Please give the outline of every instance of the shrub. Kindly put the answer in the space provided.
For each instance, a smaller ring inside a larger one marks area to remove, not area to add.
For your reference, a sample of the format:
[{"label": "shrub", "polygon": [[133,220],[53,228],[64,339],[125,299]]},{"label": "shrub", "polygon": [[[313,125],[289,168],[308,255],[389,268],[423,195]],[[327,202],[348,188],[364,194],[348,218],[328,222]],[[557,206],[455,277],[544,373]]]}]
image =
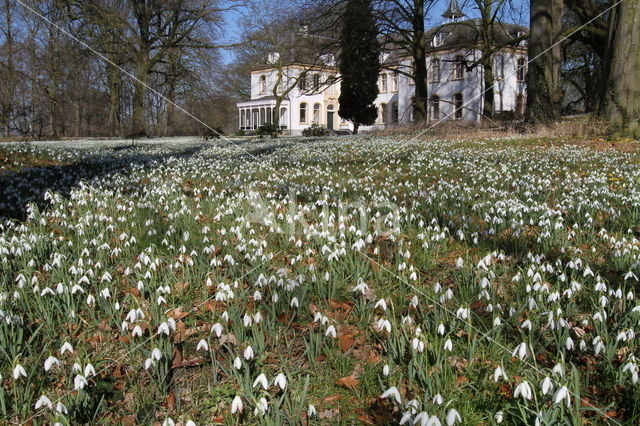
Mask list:
[{"label": "shrub", "polygon": [[268,135],[272,137],[272,138],[276,138],[278,135],[282,133],[282,130],[277,126],[273,123],[265,123],[265,124],[261,126],[256,130],[256,134],[261,136]]},{"label": "shrub", "polygon": [[330,132],[327,128],[322,125],[315,123],[314,122],[311,126],[303,130],[302,135],[305,136],[325,136],[330,134]]}]

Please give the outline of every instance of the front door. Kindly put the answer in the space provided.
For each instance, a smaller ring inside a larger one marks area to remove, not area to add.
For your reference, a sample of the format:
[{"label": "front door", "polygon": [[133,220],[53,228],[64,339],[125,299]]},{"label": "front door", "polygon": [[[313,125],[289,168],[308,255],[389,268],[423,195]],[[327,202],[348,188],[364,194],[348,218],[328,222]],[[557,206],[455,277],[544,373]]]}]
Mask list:
[{"label": "front door", "polygon": [[333,130],[334,128],[334,112],[332,111],[328,111],[327,114],[327,127],[329,130]]}]

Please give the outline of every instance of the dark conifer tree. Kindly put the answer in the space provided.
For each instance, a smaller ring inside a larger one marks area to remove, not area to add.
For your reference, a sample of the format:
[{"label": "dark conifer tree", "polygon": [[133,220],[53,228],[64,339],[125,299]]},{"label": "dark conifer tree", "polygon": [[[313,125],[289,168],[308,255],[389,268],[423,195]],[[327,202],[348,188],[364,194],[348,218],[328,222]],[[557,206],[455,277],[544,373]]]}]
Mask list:
[{"label": "dark conifer tree", "polygon": [[342,30],[340,40],[339,68],[341,76],[341,93],[339,99],[339,116],[354,123],[354,133],[357,133],[360,125],[369,125],[375,122],[377,115],[377,109],[374,102],[379,92],[377,84],[381,66],[380,61],[381,48],[378,39],[378,32],[370,0],[348,0],[342,20]]}]

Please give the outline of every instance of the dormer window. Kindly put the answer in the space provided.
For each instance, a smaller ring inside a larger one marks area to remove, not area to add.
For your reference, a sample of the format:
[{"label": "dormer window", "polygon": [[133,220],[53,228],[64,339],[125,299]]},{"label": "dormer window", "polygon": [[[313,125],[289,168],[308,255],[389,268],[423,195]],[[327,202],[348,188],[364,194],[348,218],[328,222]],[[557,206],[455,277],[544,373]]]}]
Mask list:
[{"label": "dormer window", "polygon": [[267,86],[266,81],[266,77],[267,76],[264,75],[260,76],[259,85],[259,93],[262,94],[266,94]]},{"label": "dormer window", "polygon": [[441,31],[437,33],[436,33],[432,39],[431,43],[433,47],[439,47],[443,45],[445,41],[449,34],[448,32]]}]

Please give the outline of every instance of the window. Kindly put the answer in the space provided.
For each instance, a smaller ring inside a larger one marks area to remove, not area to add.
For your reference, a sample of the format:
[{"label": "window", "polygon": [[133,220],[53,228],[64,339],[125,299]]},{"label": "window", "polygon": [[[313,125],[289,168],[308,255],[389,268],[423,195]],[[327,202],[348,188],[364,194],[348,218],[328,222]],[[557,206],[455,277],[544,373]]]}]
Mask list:
[{"label": "window", "polygon": [[244,129],[245,125],[245,110],[241,110],[240,113],[240,128],[241,130]]},{"label": "window", "polygon": [[399,110],[398,103],[397,101],[392,103],[392,123],[398,123],[399,119]]},{"label": "window", "polygon": [[260,94],[266,94],[266,77],[267,76],[263,75],[261,76],[260,77],[259,88]]},{"label": "window", "polygon": [[441,31],[434,35],[434,36],[431,43],[433,47],[438,47],[443,45],[445,41],[449,34],[448,32]]},{"label": "window", "polygon": [[260,123],[261,125],[265,123],[266,123],[266,110],[263,108],[261,108],[260,111]]},{"label": "window", "polygon": [[411,85],[415,85],[415,79],[414,81],[415,71],[415,62],[413,61],[411,61],[408,72],[410,75],[409,81],[408,84]]},{"label": "window", "polygon": [[440,59],[436,58],[433,58],[431,62],[431,67],[430,72],[431,70],[430,81],[433,82],[439,82],[440,80]]},{"label": "window", "polygon": [[387,119],[387,104],[382,102],[380,110],[381,114],[380,121],[381,124],[385,124]]},{"label": "window", "polygon": [[320,104],[316,103],[314,106],[313,115],[313,122],[316,123],[320,123],[321,108]]},{"label": "window", "polygon": [[307,119],[307,104],[305,103],[301,103],[300,106],[300,123],[306,123]]},{"label": "window", "polygon": [[288,127],[287,122],[287,108],[282,107],[280,110],[279,124],[280,128],[286,129]]},{"label": "window", "polygon": [[504,56],[500,55],[496,55],[495,58],[495,78],[500,80],[504,78]]},{"label": "window", "polygon": [[303,73],[299,78],[298,85],[299,90],[302,92],[306,92],[307,90],[307,78],[306,74]]},{"label": "window", "polygon": [[430,100],[430,114],[431,120],[439,120],[440,118],[440,104],[439,96],[435,95],[433,95]]},{"label": "window", "polygon": [[317,92],[320,88],[320,75],[318,74],[314,74],[313,79],[313,90]]},{"label": "window", "polygon": [[520,58],[517,62],[517,80],[520,82],[524,82],[526,78],[526,62],[524,58]]},{"label": "window", "polygon": [[453,104],[454,102],[454,119],[459,120],[463,118],[463,95],[459,93],[458,93],[454,95]]},{"label": "window", "polygon": [[524,115],[524,107],[525,109],[524,96],[520,94],[516,96],[515,110],[515,114],[517,118],[522,118]]},{"label": "window", "polygon": [[394,71],[394,72],[392,75],[392,90],[393,92],[397,92],[398,90],[398,83],[399,73],[398,71]]},{"label": "window", "polygon": [[414,120],[416,108],[415,100],[415,96],[412,96],[410,100],[410,115],[409,120],[413,122]]},{"label": "window", "polygon": [[494,111],[497,112],[501,112],[503,109],[503,97],[501,92],[496,92],[495,94],[495,98]]},{"label": "window", "polygon": [[461,55],[457,55],[454,59],[454,74],[453,78],[456,79],[463,79],[464,77],[464,61],[462,56]]},{"label": "window", "polygon": [[386,73],[382,73],[380,77],[380,92],[385,93],[386,93],[388,88],[387,79],[387,75]]}]

